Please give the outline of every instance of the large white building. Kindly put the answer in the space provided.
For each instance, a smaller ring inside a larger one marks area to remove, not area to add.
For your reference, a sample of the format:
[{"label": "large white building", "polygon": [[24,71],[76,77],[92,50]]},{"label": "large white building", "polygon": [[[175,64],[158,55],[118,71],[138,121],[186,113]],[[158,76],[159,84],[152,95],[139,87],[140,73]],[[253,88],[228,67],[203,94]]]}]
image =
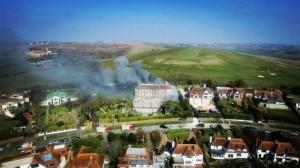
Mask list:
[{"label": "large white building", "polygon": [[53,91],[55,92],[51,92],[46,95],[46,99],[41,102],[41,106],[56,105],[61,105],[67,102],[75,101],[79,99],[77,97],[68,95],[66,92],[58,91]]},{"label": "large white building", "polygon": [[171,98],[172,87],[168,84],[164,84],[140,84],[135,88],[135,92],[133,102],[133,108],[137,111],[145,115],[155,113],[160,107],[163,102]]}]

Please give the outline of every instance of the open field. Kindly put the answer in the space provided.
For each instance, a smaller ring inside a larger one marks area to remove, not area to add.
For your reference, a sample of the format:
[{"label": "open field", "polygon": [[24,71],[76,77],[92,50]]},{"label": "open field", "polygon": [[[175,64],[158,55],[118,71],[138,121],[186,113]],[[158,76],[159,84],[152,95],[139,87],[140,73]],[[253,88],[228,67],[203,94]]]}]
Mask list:
[{"label": "open field", "polygon": [[274,120],[278,122],[281,122],[289,124],[299,124],[300,122],[298,118],[295,113],[291,110],[290,109],[286,110],[278,109],[268,109],[267,112],[270,120]]},{"label": "open field", "polygon": [[[290,86],[299,84],[300,78],[300,61],[293,61],[293,65],[288,61],[275,58],[249,55],[241,53],[236,53],[211,49],[189,48],[184,48],[173,47],[152,51],[133,56],[129,56],[129,61],[141,61],[144,68],[148,69],[151,73],[167,80],[169,77],[174,76],[187,75],[196,79],[211,79],[215,81],[225,82],[236,79],[243,79],[248,85],[257,86],[278,86],[282,84],[290,85]],[[110,65],[109,61],[107,61],[102,64]]]}]

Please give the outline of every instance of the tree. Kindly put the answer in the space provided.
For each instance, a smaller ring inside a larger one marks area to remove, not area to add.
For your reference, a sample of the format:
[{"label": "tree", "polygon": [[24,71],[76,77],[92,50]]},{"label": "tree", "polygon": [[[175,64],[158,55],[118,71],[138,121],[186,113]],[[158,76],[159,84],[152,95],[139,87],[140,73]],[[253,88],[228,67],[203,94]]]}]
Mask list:
[{"label": "tree", "polygon": [[295,85],[297,86],[292,87],[291,92],[293,94],[300,95],[300,86],[299,85]]},{"label": "tree", "polygon": [[150,134],[150,138],[156,152],[158,152],[158,147],[160,143],[162,138],[159,130],[155,130],[157,131],[152,131]]},{"label": "tree", "polygon": [[58,121],[56,124],[56,126],[60,127],[64,125],[64,122],[62,121]]},{"label": "tree", "polygon": [[163,103],[161,106],[163,112],[167,112],[170,113],[175,114],[181,111],[182,111],[182,109],[177,101],[169,100],[164,102]]},{"label": "tree", "polygon": [[216,132],[222,133],[224,130],[221,124],[217,124],[217,126],[215,128]]},{"label": "tree", "polygon": [[108,142],[112,142],[116,140],[117,139],[117,135],[115,133],[111,132],[109,132],[107,136],[107,138]]},{"label": "tree", "polygon": [[131,144],[135,144],[137,140],[136,136],[132,133],[130,133],[127,137],[127,141]]},{"label": "tree", "polygon": [[117,160],[120,155],[121,155],[123,151],[122,150],[122,144],[121,140],[117,140],[109,143],[104,143],[102,147],[101,153],[105,153],[109,155],[112,161],[113,160]]},{"label": "tree", "polygon": [[259,104],[255,109],[255,113],[258,120],[262,120],[263,117],[267,112],[266,108],[263,104]]},{"label": "tree", "polygon": [[244,112],[248,113],[254,108],[254,104],[251,98],[247,96],[244,96],[242,100],[242,108]]},{"label": "tree", "polygon": [[210,87],[211,89],[212,85],[212,80],[211,79],[207,79],[206,82],[207,87]]}]

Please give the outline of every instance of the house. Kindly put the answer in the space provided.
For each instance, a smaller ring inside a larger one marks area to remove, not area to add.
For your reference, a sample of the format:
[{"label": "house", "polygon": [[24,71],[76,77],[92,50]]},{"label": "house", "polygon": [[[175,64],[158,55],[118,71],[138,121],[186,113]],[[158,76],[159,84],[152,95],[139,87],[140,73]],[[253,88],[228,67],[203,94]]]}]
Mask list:
[{"label": "house", "polygon": [[256,99],[260,99],[262,101],[266,102],[268,104],[284,104],[282,96],[283,96],[282,92],[278,89],[271,89],[273,90],[262,91],[254,90],[254,98]]},{"label": "house", "polygon": [[215,138],[211,143],[210,147],[211,157],[214,159],[247,159],[249,156],[249,148],[241,138],[231,138],[229,137],[228,139],[224,138]]},{"label": "house", "polygon": [[15,116],[9,111],[14,108],[18,108],[19,106],[19,104],[25,103],[21,101],[21,100],[9,98],[0,98],[0,114],[4,114],[9,117],[11,117],[11,118]]},{"label": "house", "polygon": [[258,160],[259,159],[267,159],[274,158],[274,152],[273,150],[275,146],[275,143],[271,141],[261,141],[258,147],[256,152]]},{"label": "house", "polygon": [[275,142],[275,143],[271,141],[261,141],[258,147],[257,148],[257,158],[260,159],[268,159],[274,161],[272,162],[277,162],[281,163],[295,161],[298,163],[299,161],[299,151],[294,148],[290,143],[286,142]]},{"label": "house", "polygon": [[147,168],[152,168],[153,162],[151,159],[150,154],[145,148],[128,148],[125,155],[123,157],[119,157],[117,167],[120,168],[140,167]]},{"label": "house", "polygon": [[2,163],[0,167],[7,168],[15,167],[26,168],[30,167],[39,168],[51,168],[64,167],[66,164],[65,159],[66,161],[67,149],[67,145],[63,144],[60,145],[59,145],[44,147],[34,149],[32,153],[23,157],[10,161]]},{"label": "house", "polygon": [[17,99],[23,102],[25,102],[29,103],[30,101],[30,97],[29,95],[30,91],[25,91],[21,92],[16,92],[10,93],[6,95],[7,97],[13,99]]},{"label": "house", "polygon": [[203,87],[194,87],[190,89],[189,94],[189,102],[193,107],[199,111],[208,111],[209,109],[209,105],[211,102],[213,98],[213,93],[210,88],[206,87],[206,85],[201,86]]},{"label": "house", "polygon": [[225,87],[223,88],[218,88],[218,92],[217,93],[219,98],[222,99],[232,98],[233,99],[242,99],[246,93],[247,92],[243,89],[245,88],[240,88],[236,87],[232,88]]},{"label": "house", "polygon": [[68,167],[69,168],[100,168],[104,167],[104,158],[103,156],[98,154],[99,153],[88,153],[88,148],[84,146],[83,145],[80,149],[78,154]]},{"label": "house", "polygon": [[55,105],[59,105],[64,104],[64,103],[78,100],[78,98],[74,96],[69,95],[65,92],[61,91],[54,91],[52,92],[51,92],[46,95],[46,99],[45,100],[41,102],[41,106]]},{"label": "house", "polygon": [[202,167],[203,163],[204,163],[203,158],[203,152],[199,145],[197,144],[176,144],[176,146],[175,146],[171,156],[173,157],[173,162],[174,160],[173,167]]},{"label": "house", "polygon": [[133,108],[137,111],[145,115],[152,114],[156,112],[164,101],[171,99],[172,86],[167,83],[163,84],[145,84],[139,83],[139,85],[135,88],[133,102]]}]

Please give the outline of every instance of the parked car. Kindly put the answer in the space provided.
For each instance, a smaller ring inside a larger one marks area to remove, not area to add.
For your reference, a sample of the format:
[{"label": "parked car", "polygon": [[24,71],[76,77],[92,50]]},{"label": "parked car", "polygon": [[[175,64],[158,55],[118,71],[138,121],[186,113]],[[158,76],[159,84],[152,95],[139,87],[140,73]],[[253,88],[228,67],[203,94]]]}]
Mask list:
[{"label": "parked car", "polygon": [[205,125],[204,123],[200,123],[196,125],[197,128],[202,127],[206,126]]},{"label": "parked car", "polygon": [[61,139],[60,142],[61,143],[66,143],[70,140],[67,138],[63,138],[65,139]]},{"label": "parked car", "polygon": [[55,144],[58,144],[58,141],[56,140],[52,141],[51,142],[50,140],[49,145]]},{"label": "parked car", "polygon": [[72,136],[71,138],[71,142],[72,141],[76,140],[81,138],[78,136]]},{"label": "parked car", "polygon": [[160,125],[159,127],[163,129],[167,129],[169,128],[165,125]]}]

